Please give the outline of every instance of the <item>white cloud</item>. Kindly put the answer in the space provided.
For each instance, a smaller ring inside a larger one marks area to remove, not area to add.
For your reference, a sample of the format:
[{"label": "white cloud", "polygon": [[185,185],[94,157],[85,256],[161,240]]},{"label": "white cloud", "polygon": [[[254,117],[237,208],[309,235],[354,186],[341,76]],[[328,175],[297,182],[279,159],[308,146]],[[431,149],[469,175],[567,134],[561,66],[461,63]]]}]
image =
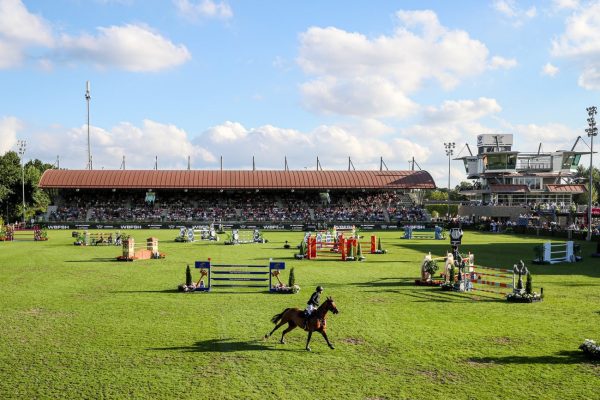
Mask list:
[{"label": "white cloud", "polygon": [[537,151],[539,144],[542,143],[544,151],[567,150],[571,148],[580,132],[565,125],[557,123],[549,123],[544,125],[532,124],[521,124],[513,126],[511,130],[513,131],[515,138],[520,142],[514,146],[523,151]]},{"label": "white cloud", "polygon": [[173,0],[173,2],[180,14],[186,18],[193,20],[200,18],[209,18],[228,19],[233,17],[233,11],[227,2],[218,2],[211,0],[203,0],[196,2],[188,0]]},{"label": "white cloud", "polygon": [[505,17],[513,21],[513,24],[517,26],[521,25],[527,20],[535,18],[537,15],[537,10],[535,6],[533,6],[527,9],[522,9],[518,7],[515,0],[496,0],[493,4],[493,8]]},{"label": "white cloud", "polygon": [[579,65],[582,71],[578,81],[579,85],[589,90],[596,90],[600,89],[600,75],[598,72],[600,69],[600,2],[596,2],[583,9],[575,12],[567,19],[564,33],[554,40],[553,39],[551,53],[553,56],[566,58],[572,60]]},{"label": "white cloud", "polygon": [[578,85],[588,90],[600,90],[600,71],[598,67],[595,66],[585,67],[578,79]]},{"label": "white cloud", "polygon": [[246,137],[248,133],[246,129],[239,123],[227,121],[223,124],[211,128],[206,132],[206,136],[214,143],[230,143],[242,140]]},{"label": "white cloud", "polygon": [[405,117],[414,113],[418,106],[411,100],[392,82],[381,77],[371,76],[339,79],[329,76],[304,83],[301,87],[306,107],[314,112],[328,112],[353,116],[382,117]]},{"label": "white cloud", "polygon": [[370,125],[382,131],[388,129],[376,121],[362,121],[356,126],[321,125],[308,132],[282,128],[271,125],[266,125],[255,128],[246,128],[239,123],[229,122],[210,128],[194,139],[194,143],[202,144],[217,156],[223,155],[225,168],[249,168],[253,154],[259,169],[281,169],[286,155],[292,169],[301,169],[305,166],[314,170],[316,157],[320,156],[321,163],[324,168],[341,169],[346,168],[349,155],[357,169],[376,168],[381,155],[390,164],[399,160],[403,162],[414,155],[423,161],[431,154],[427,145],[422,145],[411,139],[365,134],[359,127]]},{"label": "white cloud", "polygon": [[361,118],[390,117],[403,118],[418,111],[418,105],[409,97],[433,80],[446,90],[452,89],[468,78],[481,74],[490,66],[510,68],[517,62],[499,57],[489,60],[487,47],[479,41],[471,38],[466,31],[449,29],[441,25],[433,10],[420,11],[398,11],[397,16],[399,25],[392,35],[370,38],[360,33],[346,31],[333,27],[312,27],[300,35],[300,47],[297,62],[307,75],[312,75],[313,79],[300,85],[305,106],[311,110],[327,113],[356,116]]},{"label": "white cloud", "polygon": [[134,72],[158,71],[183,64],[191,58],[190,51],[183,45],[174,43],[146,26],[133,24],[120,26],[98,27],[96,36],[86,33],[76,36],[65,34],[59,35],[52,29],[51,25],[40,16],[30,13],[20,0],[0,0],[0,69],[19,67],[28,57],[28,51],[36,51],[35,56],[31,55],[36,61],[38,67],[44,70],[50,70],[58,63],[72,64],[77,63],[89,63],[101,68],[116,68]]},{"label": "white cloud", "polygon": [[[190,156],[194,164],[199,165],[208,162],[215,162],[215,158],[210,152],[200,145],[194,145],[184,130],[173,125],[161,123],[146,119],[139,127],[128,122],[123,122],[107,130],[99,127],[92,126],[90,130],[90,139],[94,168],[98,169],[102,168],[115,169],[121,164],[122,156],[126,155],[126,164],[128,169],[151,169],[154,163],[154,157],[158,156],[159,168],[177,168],[182,169],[187,166],[187,157]],[[76,128],[64,129],[60,127],[50,128],[41,132],[33,133],[32,145],[37,157],[44,160],[53,160],[56,155],[60,155],[62,165],[69,168],[84,168],[87,155],[87,125]],[[144,151],[135,150],[143,147]]]},{"label": "white cloud", "polygon": [[49,24],[41,17],[30,13],[20,0],[0,0],[0,69],[15,67],[20,65],[26,56],[27,49],[38,47],[51,47],[53,43],[52,30]]},{"label": "white cloud", "polygon": [[498,56],[494,56],[491,60],[490,67],[492,69],[507,69],[514,68],[517,64],[517,63],[516,59],[509,59]]},{"label": "white cloud", "polygon": [[127,25],[121,26],[99,27],[97,36],[86,34],[76,37],[65,35],[61,36],[59,53],[68,61],[78,61],[92,64],[101,68],[118,68],[134,72],[157,71],[182,64],[190,59],[191,55],[184,45],[176,45],[159,34],[142,25]]},{"label": "white cloud", "polygon": [[430,107],[425,110],[424,119],[427,124],[441,125],[445,125],[457,123],[463,123],[477,120],[489,115],[500,112],[501,108],[495,99],[481,97],[476,100],[445,101],[440,108]]},{"label": "white cloud", "polygon": [[542,74],[547,76],[554,77],[559,72],[559,68],[555,66],[550,63],[546,63],[543,67],[542,70]]},{"label": "white cloud", "polygon": [[579,6],[579,0],[553,0],[553,8],[556,10],[573,10],[578,8]]},{"label": "white cloud", "polygon": [[9,150],[13,150],[17,142],[17,134],[22,128],[22,124],[17,118],[13,117],[4,117],[0,119],[0,154],[3,154]]}]

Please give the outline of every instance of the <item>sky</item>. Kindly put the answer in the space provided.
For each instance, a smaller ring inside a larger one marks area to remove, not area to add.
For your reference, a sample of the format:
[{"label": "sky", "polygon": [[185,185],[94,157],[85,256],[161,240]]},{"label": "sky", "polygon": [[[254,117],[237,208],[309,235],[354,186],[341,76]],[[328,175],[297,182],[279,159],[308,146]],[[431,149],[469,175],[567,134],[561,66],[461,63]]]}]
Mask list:
[{"label": "sky", "polygon": [[379,169],[381,157],[389,169],[406,170],[413,157],[419,167],[430,172],[439,187],[447,187],[449,171],[453,186],[466,179],[461,161],[451,161],[450,171],[443,143],[455,142],[454,157],[468,154],[465,143],[474,151],[478,134],[514,134],[514,150],[527,151],[569,149],[580,134],[587,143],[587,107],[600,104],[600,1],[566,0],[347,1],[149,0],[0,0],[0,154],[16,148],[17,139],[27,141],[25,160],[36,158],[73,170],[87,167],[87,126],[86,81],[90,82],[90,143],[94,169],[119,169],[125,155],[125,169],[153,169],[157,158],[158,169],[185,169],[190,159],[192,169],[219,169],[222,156],[224,169],[251,169],[254,156],[256,169],[283,169],[285,158],[291,170],[316,169],[317,157],[324,170],[347,170],[349,157],[357,170]]}]

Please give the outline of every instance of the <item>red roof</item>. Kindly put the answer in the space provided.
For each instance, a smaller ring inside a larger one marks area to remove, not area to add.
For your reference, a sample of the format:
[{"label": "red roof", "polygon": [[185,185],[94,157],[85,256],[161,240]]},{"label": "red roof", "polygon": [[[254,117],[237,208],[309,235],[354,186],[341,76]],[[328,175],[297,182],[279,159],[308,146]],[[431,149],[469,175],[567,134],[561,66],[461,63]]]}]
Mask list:
[{"label": "red roof", "polygon": [[284,171],[262,170],[252,171],[230,170],[82,170],[60,170],[52,169],[44,172],[38,185],[43,188],[111,189],[275,189],[436,189],[435,182],[427,171]]},{"label": "red roof", "polygon": [[492,193],[525,193],[529,192],[528,186],[526,185],[508,184],[496,184],[494,185],[490,185],[490,189]]},{"label": "red roof", "polygon": [[558,192],[578,194],[579,193],[585,193],[587,190],[584,184],[548,184],[547,187],[549,192]]}]

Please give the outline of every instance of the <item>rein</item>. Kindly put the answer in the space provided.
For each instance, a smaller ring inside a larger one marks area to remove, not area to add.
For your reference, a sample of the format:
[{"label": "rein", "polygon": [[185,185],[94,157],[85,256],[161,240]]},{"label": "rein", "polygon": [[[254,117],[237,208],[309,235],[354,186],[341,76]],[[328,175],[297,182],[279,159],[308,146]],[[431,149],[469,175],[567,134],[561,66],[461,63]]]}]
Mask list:
[{"label": "rein", "polygon": [[325,320],[326,315],[328,311],[328,307],[326,307],[326,303],[327,304],[329,300],[328,300],[322,304],[315,312],[315,316],[316,316],[321,320]]}]

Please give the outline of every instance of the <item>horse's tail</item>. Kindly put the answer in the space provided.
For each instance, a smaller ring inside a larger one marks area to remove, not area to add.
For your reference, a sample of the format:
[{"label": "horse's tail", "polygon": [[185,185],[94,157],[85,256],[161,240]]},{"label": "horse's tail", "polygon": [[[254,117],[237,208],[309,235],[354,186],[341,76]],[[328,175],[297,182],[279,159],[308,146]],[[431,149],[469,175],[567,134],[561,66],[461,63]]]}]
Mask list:
[{"label": "horse's tail", "polygon": [[276,324],[280,321],[282,317],[290,308],[286,308],[284,311],[278,314],[274,315],[272,319],[271,318],[272,323]]}]

